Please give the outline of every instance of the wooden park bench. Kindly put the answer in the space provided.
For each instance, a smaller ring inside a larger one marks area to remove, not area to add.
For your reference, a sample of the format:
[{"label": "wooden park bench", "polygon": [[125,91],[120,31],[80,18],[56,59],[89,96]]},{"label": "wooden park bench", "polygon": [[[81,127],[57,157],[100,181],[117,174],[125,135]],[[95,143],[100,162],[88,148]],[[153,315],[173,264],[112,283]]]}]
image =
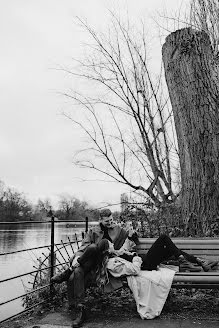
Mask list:
[{"label": "wooden park bench", "polygon": [[[186,252],[194,255],[198,257],[215,260],[219,260],[219,238],[172,238],[173,242],[175,243],[178,248]],[[172,287],[179,288],[191,288],[214,289],[219,289],[219,266],[217,266],[217,270],[209,272],[177,272],[174,277]],[[145,254],[156,240],[156,238],[139,238],[139,243],[136,250],[138,254]],[[69,257],[68,253],[64,250],[67,248],[63,247],[58,250],[64,251],[61,259],[65,259],[66,266],[68,265]],[[123,282],[124,287],[128,286],[127,285],[127,281],[125,278]],[[79,247],[78,241],[81,242],[76,237],[77,247]]]},{"label": "wooden park bench", "polygon": [[[173,242],[175,243],[178,248],[190,254],[192,254],[198,257],[209,258],[215,260],[219,260],[219,238],[172,238]],[[215,289],[219,289],[219,271],[207,272],[202,271],[200,272],[177,272],[174,277],[172,287],[181,288],[192,288]],[[137,253],[140,254],[147,252],[152,245],[156,238],[140,238],[139,240],[140,242],[137,247]]]}]

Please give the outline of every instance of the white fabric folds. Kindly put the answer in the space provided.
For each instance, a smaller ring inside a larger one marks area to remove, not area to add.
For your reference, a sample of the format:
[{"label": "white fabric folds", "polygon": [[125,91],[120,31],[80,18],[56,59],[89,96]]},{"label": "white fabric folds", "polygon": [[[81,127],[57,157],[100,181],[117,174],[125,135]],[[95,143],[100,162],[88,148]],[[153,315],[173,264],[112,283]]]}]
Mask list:
[{"label": "white fabric folds", "polygon": [[127,276],[128,285],[132,292],[136,302],[137,310],[139,314],[142,319],[152,319],[160,315],[170,290],[175,272],[175,271],[168,268],[161,268],[157,271],[142,271],[141,268],[142,260],[139,256],[134,257],[132,262],[129,262],[119,257],[110,258],[107,265],[108,270],[112,276],[117,277]]},{"label": "white fabric folds", "polygon": [[130,262],[122,258],[118,257],[114,257],[109,259],[107,264],[107,268],[111,275],[115,277],[119,277],[133,275],[137,275],[140,273],[141,269],[142,260],[139,256],[135,256],[132,261],[133,262]]},{"label": "white fabric folds", "polygon": [[152,319],[160,315],[170,290],[175,272],[176,271],[166,268],[161,268],[157,271],[140,271],[139,276],[128,276],[127,278],[129,286],[133,293],[137,306],[137,310],[139,314],[142,319]]}]

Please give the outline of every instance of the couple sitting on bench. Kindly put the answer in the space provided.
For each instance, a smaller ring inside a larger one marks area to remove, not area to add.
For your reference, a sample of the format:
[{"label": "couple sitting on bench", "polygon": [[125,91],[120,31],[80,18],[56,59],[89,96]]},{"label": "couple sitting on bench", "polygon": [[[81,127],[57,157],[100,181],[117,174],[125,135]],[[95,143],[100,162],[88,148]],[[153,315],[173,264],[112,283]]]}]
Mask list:
[{"label": "couple sitting on bench", "polygon": [[[132,262],[133,258],[138,255],[135,252],[135,247],[138,242],[138,238],[137,234],[131,226],[128,231],[121,227],[113,221],[112,213],[109,209],[105,209],[100,212],[99,225],[93,228],[88,232],[79,249],[70,262],[70,267],[61,273],[52,277],[51,282],[56,283],[67,282],[67,290],[69,305],[70,309],[75,309],[78,314],[71,326],[75,328],[82,325],[86,316],[86,311],[84,303],[85,293],[86,288],[95,282],[104,285],[105,281],[107,260],[111,257],[119,256],[126,260]],[[207,261],[186,253],[177,248],[170,238],[166,235],[161,235],[153,244],[146,254],[139,255],[142,261],[141,270],[157,270],[158,265],[172,257],[179,261],[180,265],[181,271],[188,269],[190,271],[195,272],[203,270],[208,271],[218,262]],[[112,279],[112,290],[116,288],[113,283]]]}]

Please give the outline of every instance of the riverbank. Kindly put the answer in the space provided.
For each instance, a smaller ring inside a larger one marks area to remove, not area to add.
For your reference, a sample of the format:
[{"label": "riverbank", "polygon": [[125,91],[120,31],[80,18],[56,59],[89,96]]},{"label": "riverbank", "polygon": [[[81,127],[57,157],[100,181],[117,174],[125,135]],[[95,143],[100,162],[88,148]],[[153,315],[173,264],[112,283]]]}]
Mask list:
[{"label": "riverbank", "polygon": [[[195,291],[191,290],[176,290],[172,289],[170,293],[160,317],[152,320],[147,321],[147,327],[154,327],[155,322],[157,328],[161,322],[165,328],[166,323],[177,322],[183,326],[185,322],[190,323],[195,323],[198,325],[206,323],[206,326],[211,327],[219,326],[219,291],[211,290],[199,290]],[[122,328],[122,323],[129,323],[127,327],[131,327],[131,322],[140,328],[145,321],[141,320],[136,310],[135,302],[131,293],[128,289],[122,289],[110,294],[101,295],[97,290],[90,290],[86,300],[86,304],[88,309],[88,317],[85,327],[93,328],[105,326],[109,328],[118,326]],[[1,328],[33,328],[34,326],[42,328],[46,325],[54,325],[71,326],[72,314],[69,314],[67,300],[64,298],[62,302],[57,302],[34,312],[25,317],[21,318],[2,324]]]}]

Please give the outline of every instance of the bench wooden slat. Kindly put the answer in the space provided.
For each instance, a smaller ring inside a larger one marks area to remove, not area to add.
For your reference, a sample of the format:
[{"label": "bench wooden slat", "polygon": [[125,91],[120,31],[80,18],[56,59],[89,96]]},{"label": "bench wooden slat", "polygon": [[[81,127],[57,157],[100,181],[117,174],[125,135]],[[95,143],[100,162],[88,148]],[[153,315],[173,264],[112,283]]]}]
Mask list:
[{"label": "bench wooden slat", "polygon": [[177,289],[183,289],[181,288],[186,289],[184,288],[189,289],[195,289],[193,288],[200,289],[219,289],[219,283],[217,284],[210,284],[212,283],[207,284],[203,284],[191,283],[193,282],[189,283],[186,283],[186,284],[182,282],[183,283],[173,283],[172,286],[173,287]]},{"label": "bench wooden slat", "polygon": [[192,249],[196,250],[203,249],[211,251],[212,250],[217,250],[219,254],[219,245],[211,245],[207,244],[203,245],[182,245],[176,244],[177,247],[181,249]]},{"label": "bench wooden slat", "polygon": [[[182,238],[184,239],[176,238],[171,238],[174,243],[177,244],[196,244],[200,245],[209,244],[213,244],[218,245],[219,243],[219,239],[217,238],[193,238],[195,239],[187,238]],[[148,244],[152,245],[156,240],[158,238],[139,238],[140,245],[141,244]]]},{"label": "bench wooden slat", "polygon": [[[199,274],[201,275],[193,275],[192,278],[192,282],[197,283],[208,283],[215,284],[215,283],[219,284],[219,275],[217,276],[215,275],[211,276],[203,275]],[[178,275],[176,274],[173,279],[173,282],[185,282],[183,283],[189,282],[187,283],[191,282],[191,276],[183,275]]]},{"label": "bench wooden slat", "polygon": [[195,255],[198,256],[204,255],[210,258],[211,257],[213,256],[218,258],[219,261],[219,255],[218,250],[212,250],[208,252],[209,251],[204,249],[202,250],[183,250],[189,254]]},{"label": "bench wooden slat", "polygon": [[[193,255],[197,257],[206,257],[206,258],[214,260],[218,260],[219,262],[219,255],[217,251],[214,251],[208,252],[205,250],[196,251],[194,250],[183,250],[187,253]],[[137,253],[142,255],[147,253],[147,250],[137,250]]]},{"label": "bench wooden slat", "polygon": [[[189,244],[184,245],[186,244],[180,244],[176,243],[176,246],[181,249],[209,249],[207,250],[217,249],[219,253],[219,243],[218,245],[216,244],[212,245],[214,244],[195,245]],[[138,247],[136,248],[143,249],[148,249],[150,248],[152,244],[140,244],[136,246]]]},{"label": "bench wooden slat", "polygon": [[219,276],[219,272],[218,271],[212,272],[213,271],[209,272],[204,272],[205,271],[201,272],[178,272],[174,275],[179,276],[201,276],[199,275],[211,277],[212,276]]}]

